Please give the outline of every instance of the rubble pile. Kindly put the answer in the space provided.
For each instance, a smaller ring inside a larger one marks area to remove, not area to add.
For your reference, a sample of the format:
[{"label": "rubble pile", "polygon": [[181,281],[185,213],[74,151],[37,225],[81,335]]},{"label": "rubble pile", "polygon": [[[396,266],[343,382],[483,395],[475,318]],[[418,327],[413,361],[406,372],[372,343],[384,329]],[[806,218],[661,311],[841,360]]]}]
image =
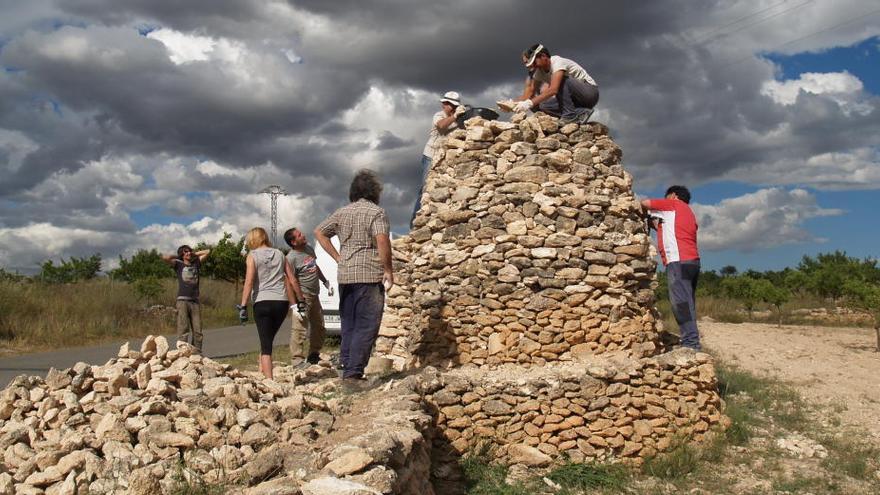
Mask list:
[{"label": "rubble pile", "polygon": [[[337,376],[330,368],[317,366],[295,374],[282,368],[279,381],[267,380],[192,353],[192,348],[184,343],[171,350],[165,338],[150,336],[136,352],[124,344],[116,357],[100,367],[79,363],[69,370],[51,370],[46,378],[19,376],[0,395],[0,494],[29,493],[149,494],[178,492],[181,484],[227,486],[230,493],[308,493],[309,483],[343,483],[361,483],[365,493],[390,493],[408,486],[421,486],[428,477],[427,445],[423,433],[432,419],[423,411],[419,395],[402,395],[368,410],[368,415],[350,412],[350,400],[338,394],[335,382],[320,379]],[[363,429],[340,441],[325,442],[340,426],[340,417],[354,418]],[[366,439],[358,434],[379,429],[382,433]]]}]

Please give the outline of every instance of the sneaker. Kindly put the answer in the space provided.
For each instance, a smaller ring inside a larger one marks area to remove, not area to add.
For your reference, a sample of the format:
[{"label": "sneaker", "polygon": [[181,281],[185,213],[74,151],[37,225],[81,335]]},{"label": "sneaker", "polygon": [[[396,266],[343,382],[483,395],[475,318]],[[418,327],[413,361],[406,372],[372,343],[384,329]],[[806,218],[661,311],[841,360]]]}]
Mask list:
[{"label": "sneaker", "polygon": [[301,370],[309,368],[313,364],[305,360],[304,360],[292,366],[295,369]]},{"label": "sneaker", "polygon": [[330,361],[333,366],[338,370],[344,370],[344,366],[338,354],[336,355],[331,356]]}]

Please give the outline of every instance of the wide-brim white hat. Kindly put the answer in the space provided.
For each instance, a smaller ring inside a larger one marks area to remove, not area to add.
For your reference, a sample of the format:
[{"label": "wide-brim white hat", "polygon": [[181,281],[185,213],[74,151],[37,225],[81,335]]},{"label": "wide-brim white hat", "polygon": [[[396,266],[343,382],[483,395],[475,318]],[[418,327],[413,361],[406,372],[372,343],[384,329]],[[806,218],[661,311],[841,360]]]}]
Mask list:
[{"label": "wide-brim white hat", "polygon": [[450,91],[446,92],[440,100],[440,103],[447,102],[455,106],[460,106],[460,96],[458,92],[454,91]]}]

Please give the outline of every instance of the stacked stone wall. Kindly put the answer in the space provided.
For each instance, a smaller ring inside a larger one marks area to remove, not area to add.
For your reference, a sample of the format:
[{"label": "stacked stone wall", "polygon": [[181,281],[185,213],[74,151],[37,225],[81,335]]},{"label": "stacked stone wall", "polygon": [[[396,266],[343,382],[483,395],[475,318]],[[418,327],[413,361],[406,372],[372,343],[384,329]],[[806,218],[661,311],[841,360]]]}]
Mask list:
[{"label": "stacked stone wall", "polygon": [[632,177],[621,166],[622,153],[601,123],[561,125],[555,117],[516,115],[511,123],[470,119],[464,129],[453,131],[434,157],[413,232],[394,242],[396,286],[390,289],[376,353],[391,360],[397,369],[435,366],[446,371],[423,390],[424,399],[433,411],[438,432],[435,452],[444,448],[460,454],[484,444],[492,445],[497,456],[512,463],[543,464],[562,458],[581,460],[620,458],[638,461],[670,447],[677,436],[699,439],[713,426],[725,424],[710,356],[684,349],[666,353],[660,342],[660,326],[654,307],[656,265],[641,208],[632,192]]},{"label": "stacked stone wall", "polygon": [[713,426],[726,425],[717,393],[714,368],[708,355],[681,349],[654,358],[570,364],[519,371],[505,368],[483,373],[462,369],[442,374],[432,387],[426,389],[425,399],[434,411],[442,443],[450,445],[458,454],[491,446],[496,456],[507,462],[545,465],[562,456],[576,462],[616,459],[627,459],[635,462],[670,448],[678,436],[699,439]]},{"label": "stacked stone wall", "polygon": [[650,241],[632,190],[632,178],[620,164],[622,153],[601,123],[560,125],[557,119],[542,115],[513,123],[472,119],[467,128],[451,132],[428,175],[421,207],[412,234],[395,242],[398,285],[390,291],[386,315],[377,348],[381,354],[392,359],[398,369],[428,364],[462,364],[491,365],[505,363],[536,364],[573,359],[576,355],[623,351],[635,357],[655,353],[657,336],[652,287],[656,265],[649,256]]}]

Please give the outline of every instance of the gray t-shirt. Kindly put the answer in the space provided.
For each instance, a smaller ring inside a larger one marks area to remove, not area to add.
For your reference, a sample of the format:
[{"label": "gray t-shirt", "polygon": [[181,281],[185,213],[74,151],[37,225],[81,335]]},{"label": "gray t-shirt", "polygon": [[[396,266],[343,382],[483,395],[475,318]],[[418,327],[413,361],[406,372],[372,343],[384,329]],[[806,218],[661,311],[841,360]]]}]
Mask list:
[{"label": "gray t-shirt", "polygon": [[314,296],[319,294],[319,270],[314,249],[310,246],[306,245],[301,252],[292,248],[287,255],[287,259],[290,264],[293,274],[297,279],[304,294]]},{"label": "gray t-shirt", "polygon": [[174,259],[174,269],[176,273],[178,282],[178,291],[177,300],[195,301],[198,302],[199,298],[199,275],[201,262],[198,256],[192,255],[191,263],[187,265],[180,259]]},{"label": "gray t-shirt", "polygon": [[255,262],[256,270],[256,275],[252,291],[253,302],[256,303],[262,301],[288,300],[286,292],[284,276],[284,255],[279,249],[262,247],[251,251],[250,254]]}]

